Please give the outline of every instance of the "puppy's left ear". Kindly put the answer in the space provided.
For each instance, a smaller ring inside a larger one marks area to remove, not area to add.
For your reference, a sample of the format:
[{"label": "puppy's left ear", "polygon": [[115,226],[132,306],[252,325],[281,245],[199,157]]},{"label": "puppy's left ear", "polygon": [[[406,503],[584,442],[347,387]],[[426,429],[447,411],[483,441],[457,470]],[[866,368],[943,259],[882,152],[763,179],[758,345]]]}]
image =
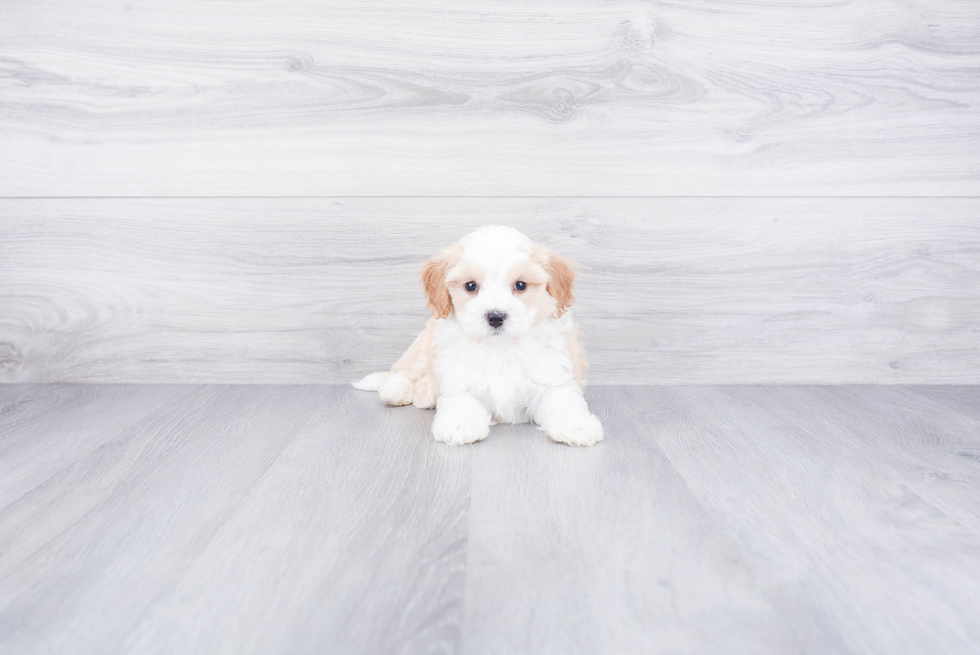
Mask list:
[{"label": "puppy's left ear", "polygon": [[543,260],[542,264],[549,276],[546,288],[548,293],[555,298],[557,309],[557,317],[562,316],[569,307],[574,303],[573,286],[575,275],[572,265],[568,260],[539,245],[539,256]]},{"label": "puppy's left ear", "polygon": [[449,269],[455,264],[459,257],[459,247],[453,247],[443,251],[423,263],[421,271],[421,277],[427,300],[427,306],[435,318],[447,318],[452,310],[452,302],[446,282],[446,276]]}]

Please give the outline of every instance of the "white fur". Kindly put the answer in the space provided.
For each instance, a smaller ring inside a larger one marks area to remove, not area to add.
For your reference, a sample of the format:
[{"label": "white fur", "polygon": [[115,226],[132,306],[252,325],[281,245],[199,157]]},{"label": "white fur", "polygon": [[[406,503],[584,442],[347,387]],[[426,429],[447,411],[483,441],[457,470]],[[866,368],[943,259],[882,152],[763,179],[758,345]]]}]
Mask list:
[{"label": "white fur", "polygon": [[[458,264],[446,274],[452,279],[454,270],[482,269],[485,273],[478,292],[444,318],[437,320],[434,327],[432,369],[439,389],[432,429],[435,440],[449,444],[465,444],[485,439],[492,424],[534,421],[555,441],[580,446],[595,444],[603,438],[602,425],[589,411],[580,387],[573,376],[573,362],[568,343],[574,326],[570,312],[539,316],[540,307],[521,301],[509,276],[516,267],[531,261],[534,245],[526,236],[511,228],[489,227],[471,233],[459,241],[463,249]],[[390,405],[412,404],[416,382],[402,372],[388,374],[371,374],[356,384],[356,388],[378,389],[383,400]],[[494,330],[488,323],[486,313],[499,310],[508,314],[502,329]]]},{"label": "white fur", "polygon": [[354,388],[359,390],[374,391],[378,391],[390,375],[390,372],[378,372],[367,375],[356,382],[351,383]]}]

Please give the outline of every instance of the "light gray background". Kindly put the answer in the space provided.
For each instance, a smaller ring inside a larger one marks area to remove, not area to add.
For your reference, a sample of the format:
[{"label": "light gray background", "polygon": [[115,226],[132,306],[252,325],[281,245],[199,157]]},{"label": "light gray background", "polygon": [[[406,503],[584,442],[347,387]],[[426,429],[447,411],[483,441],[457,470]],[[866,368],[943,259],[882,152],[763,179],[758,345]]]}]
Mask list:
[{"label": "light gray background", "polygon": [[[24,653],[321,653],[922,655],[980,653],[980,88],[980,3],[975,0],[405,1],[4,0],[0,2],[0,383],[0,418],[0,653]],[[431,440],[432,411],[390,407],[342,382],[390,365],[427,319],[415,269],[431,253],[484,223],[509,223],[579,263],[576,308],[593,362],[586,399],[605,427],[606,440],[590,449],[559,446],[530,424],[495,426],[486,442],[454,449]]]},{"label": "light gray background", "polygon": [[980,12],[976,3],[956,1],[803,3],[476,2],[306,2],[71,2],[0,4],[0,382],[119,382],[336,383],[387,367],[425,323],[426,311],[415,274],[418,262],[477,225],[510,224],[580,263],[576,314],[586,333],[594,383],[980,383],[980,70]]}]

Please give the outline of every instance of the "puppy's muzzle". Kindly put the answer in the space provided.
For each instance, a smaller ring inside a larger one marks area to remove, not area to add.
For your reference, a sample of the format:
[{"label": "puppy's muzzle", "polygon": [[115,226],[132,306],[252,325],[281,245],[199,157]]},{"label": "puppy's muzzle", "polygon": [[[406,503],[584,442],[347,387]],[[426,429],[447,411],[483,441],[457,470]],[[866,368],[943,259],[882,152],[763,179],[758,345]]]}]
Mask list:
[{"label": "puppy's muzzle", "polygon": [[500,328],[504,322],[507,317],[506,313],[498,311],[491,311],[486,314],[487,321],[490,326],[494,328]]}]

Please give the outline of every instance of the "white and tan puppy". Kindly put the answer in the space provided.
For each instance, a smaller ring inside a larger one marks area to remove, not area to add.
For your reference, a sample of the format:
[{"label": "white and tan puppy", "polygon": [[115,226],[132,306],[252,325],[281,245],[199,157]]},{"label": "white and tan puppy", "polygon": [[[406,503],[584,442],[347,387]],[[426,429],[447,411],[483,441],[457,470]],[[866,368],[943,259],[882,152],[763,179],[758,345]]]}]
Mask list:
[{"label": "white and tan puppy", "polygon": [[433,319],[388,373],[372,373],[353,385],[358,389],[377,390],[384,403],[437,409],[432,428],[435,440],[450,444],[465,444],[485,439],[492,424],[535,421],[553,441],[574,445],[591,445],[603,439],[601,422],[590,413],[582,393],[585,382],[586,358],[579,329],[573,323],[568,307],[573,303],[572,286],[574,274],[567,261],[512,228],[494,226],[478,229],[424,263],[421,275]]}]

